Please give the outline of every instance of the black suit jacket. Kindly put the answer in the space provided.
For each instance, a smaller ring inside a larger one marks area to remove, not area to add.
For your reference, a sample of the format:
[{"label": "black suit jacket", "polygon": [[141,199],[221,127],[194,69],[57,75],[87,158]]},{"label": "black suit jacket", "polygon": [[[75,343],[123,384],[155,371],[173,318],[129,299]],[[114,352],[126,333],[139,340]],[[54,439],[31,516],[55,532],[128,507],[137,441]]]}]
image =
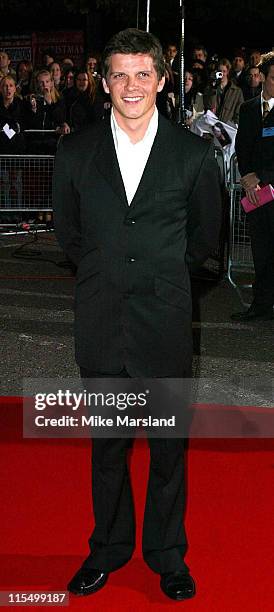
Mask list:
[{"label": "black suit jacket", "polygon": [[266,184],[270,183],[274,184],[274,136],[262,138],[262,133],[263,127],[274,127],[274,107],[263,123],[261,108],[261,95],[244,102],[240,108],[239,125],[236,137],[235,146],[238,162],[239,170],[242,176],[251,172],[255,172],[260,179],[262,183]]},{"label": "black suit jacket", "polygon": [[218,171],[211,145],[205,141],[159,116],[159,128],[144,173],[132,203],[128,206],[116,155],[110,124],[103,122],[80,133],[64,137],[57,152],[54,176],[54,205],[56,234],[64,250],[78,267],[75,297],[75,323],[76,359],[79,365],[93,371],[116,374],[125,366],[131,376],[180,376],[190,370],[192,353],[191,304],[189,268],[200,264],[217,244],[220,224],[220,195]]}]

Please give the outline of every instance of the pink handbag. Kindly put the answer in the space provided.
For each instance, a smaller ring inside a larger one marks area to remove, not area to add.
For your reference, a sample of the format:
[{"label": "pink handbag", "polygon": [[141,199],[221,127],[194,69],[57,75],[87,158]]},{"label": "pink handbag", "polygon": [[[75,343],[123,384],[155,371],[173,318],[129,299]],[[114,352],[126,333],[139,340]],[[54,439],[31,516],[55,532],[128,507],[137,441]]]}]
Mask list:
[{"label": "pink handbag", "polygon": [[267,184],[269,185],[266,185],[256,192],[259,199],[259,202],[257,206],[250,202],[247,197],[245,197],[241,199],[241,203],[246,213],[253,211],[257,208],[264,205],[264,204],[268,203],[274,199],[274,189],[271,184]]}]

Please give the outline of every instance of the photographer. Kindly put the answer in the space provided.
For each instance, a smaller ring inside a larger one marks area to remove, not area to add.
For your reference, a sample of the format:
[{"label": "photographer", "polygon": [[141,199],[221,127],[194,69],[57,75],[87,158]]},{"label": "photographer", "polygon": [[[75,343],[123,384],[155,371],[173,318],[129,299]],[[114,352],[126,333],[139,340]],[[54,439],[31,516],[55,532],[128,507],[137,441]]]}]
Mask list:
[{"label": "photographer", "polygon": [[239,117],[239,109],[244,100],[242,91],[231,79],[231,64],[227,58],[222,58],[218,64],[218,69],[215,74],[211,74],[210,83],[206,88],[204,94],[204,105],[206,110],[210,110],[222,121],[226,123],[231,122],[238,125]]}]

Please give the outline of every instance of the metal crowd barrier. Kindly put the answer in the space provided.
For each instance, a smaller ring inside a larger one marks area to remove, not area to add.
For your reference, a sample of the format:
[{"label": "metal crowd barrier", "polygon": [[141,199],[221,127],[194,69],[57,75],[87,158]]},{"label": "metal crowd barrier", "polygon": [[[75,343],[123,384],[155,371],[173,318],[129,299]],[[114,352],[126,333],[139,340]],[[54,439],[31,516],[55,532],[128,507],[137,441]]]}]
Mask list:
[{"label": "metal crowd barrier", "polygon": [[54,162],[54,155],[0,155],[0,229],[2,236],[6,233],[10,234],[24,231],[24,226],[28,220],[26,213],[30,213],[29,218],[34,217],[33,213],[52,212],[52,190],[51,186]]},{"label": "metal crowd barrier", "polygon": [[[225,250],[228,237],[227,271],[228,278],[232,286],[236,289],[243,304],[247,305],[244,300],[242,290],[250,288],[251,284],[244,284],[248,276],[253,275],[254,271],[250,238],[248,228],[248,216],[244,212],[240,202],[242,195],[236,155],[231,156],[229,178],[228,180],[225,161],[222,149],[215,148],[215,157],[219,167],[223,193],[223,221],[218,248],[212,253],[207,263],[206,269],[213,273],[215,278],[220,278],[224,272]],[[0,229],[1,235],[26,232],[24,228],[24,222],[6,223],[2,220],[3,215],[18,213],[25,215],[31,213],[41,213],[52,212],[52,178],[54,163],[54,155],[0,155]],[[227,203],[228,193],[230,201],[230,208],[229,233],[227,226]],[[39,224],[36,223],[36,231],[39,231]],[[18,226],[12,231],[11,229],[14,225]]]},{"label": "metal crowd barrier", "polygon": [[228,279],[237,292],[244,306],[250,305],[243,299],[243,289],[247,289],[252,287],[251,282],[246,282],[248,277],[253,276],[254,272],[254,268],[248,224],[248,215],[244,212],[240,201],[244,194],[240,184],[240,175],[238,169],[236,153],[232,155],[230,163],[230,177],[229,181],[230,203],[230,230],[228,256]]},{"label": "metal crowd barrier", "polygon": [[[0,155],[0,235],[24,233],[30,229],[28,221],[36,215],[30,214],[27,219],[27,213],[40,213],[52,212],[52,176],[54,164],[54,155],[35,155]],[[226,166],[222,149],[215,148],[215,157],[219,167],[221,182],[223,186],[224,202],[223,226],[218,247],[211,255],[207,263],[207,268],[215,277],[220,278],[224,270],[224,257],[226,238],[225,199],[225,190],[227,182]],[[38,232],[42,225],[33,219],[33,224]]]}]

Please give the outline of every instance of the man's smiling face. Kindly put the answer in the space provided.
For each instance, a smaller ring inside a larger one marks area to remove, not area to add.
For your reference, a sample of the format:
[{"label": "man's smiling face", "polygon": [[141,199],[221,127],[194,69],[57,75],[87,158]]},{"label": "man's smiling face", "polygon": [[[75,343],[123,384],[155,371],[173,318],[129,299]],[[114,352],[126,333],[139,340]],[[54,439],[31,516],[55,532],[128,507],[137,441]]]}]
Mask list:
[{"label": "man's smiling face", "polygon": [[157,92],[161,91],[164,85],[164,77],[159,81],[152,57],[148,54],[123,54],[115,53],[110,58],[110,64],[106,80],[103,78],[103,85],[106,92],[110,94],[116,119],[121,127],[129,121],[134,120],[149,120],[154,111],[155,103]]}]

